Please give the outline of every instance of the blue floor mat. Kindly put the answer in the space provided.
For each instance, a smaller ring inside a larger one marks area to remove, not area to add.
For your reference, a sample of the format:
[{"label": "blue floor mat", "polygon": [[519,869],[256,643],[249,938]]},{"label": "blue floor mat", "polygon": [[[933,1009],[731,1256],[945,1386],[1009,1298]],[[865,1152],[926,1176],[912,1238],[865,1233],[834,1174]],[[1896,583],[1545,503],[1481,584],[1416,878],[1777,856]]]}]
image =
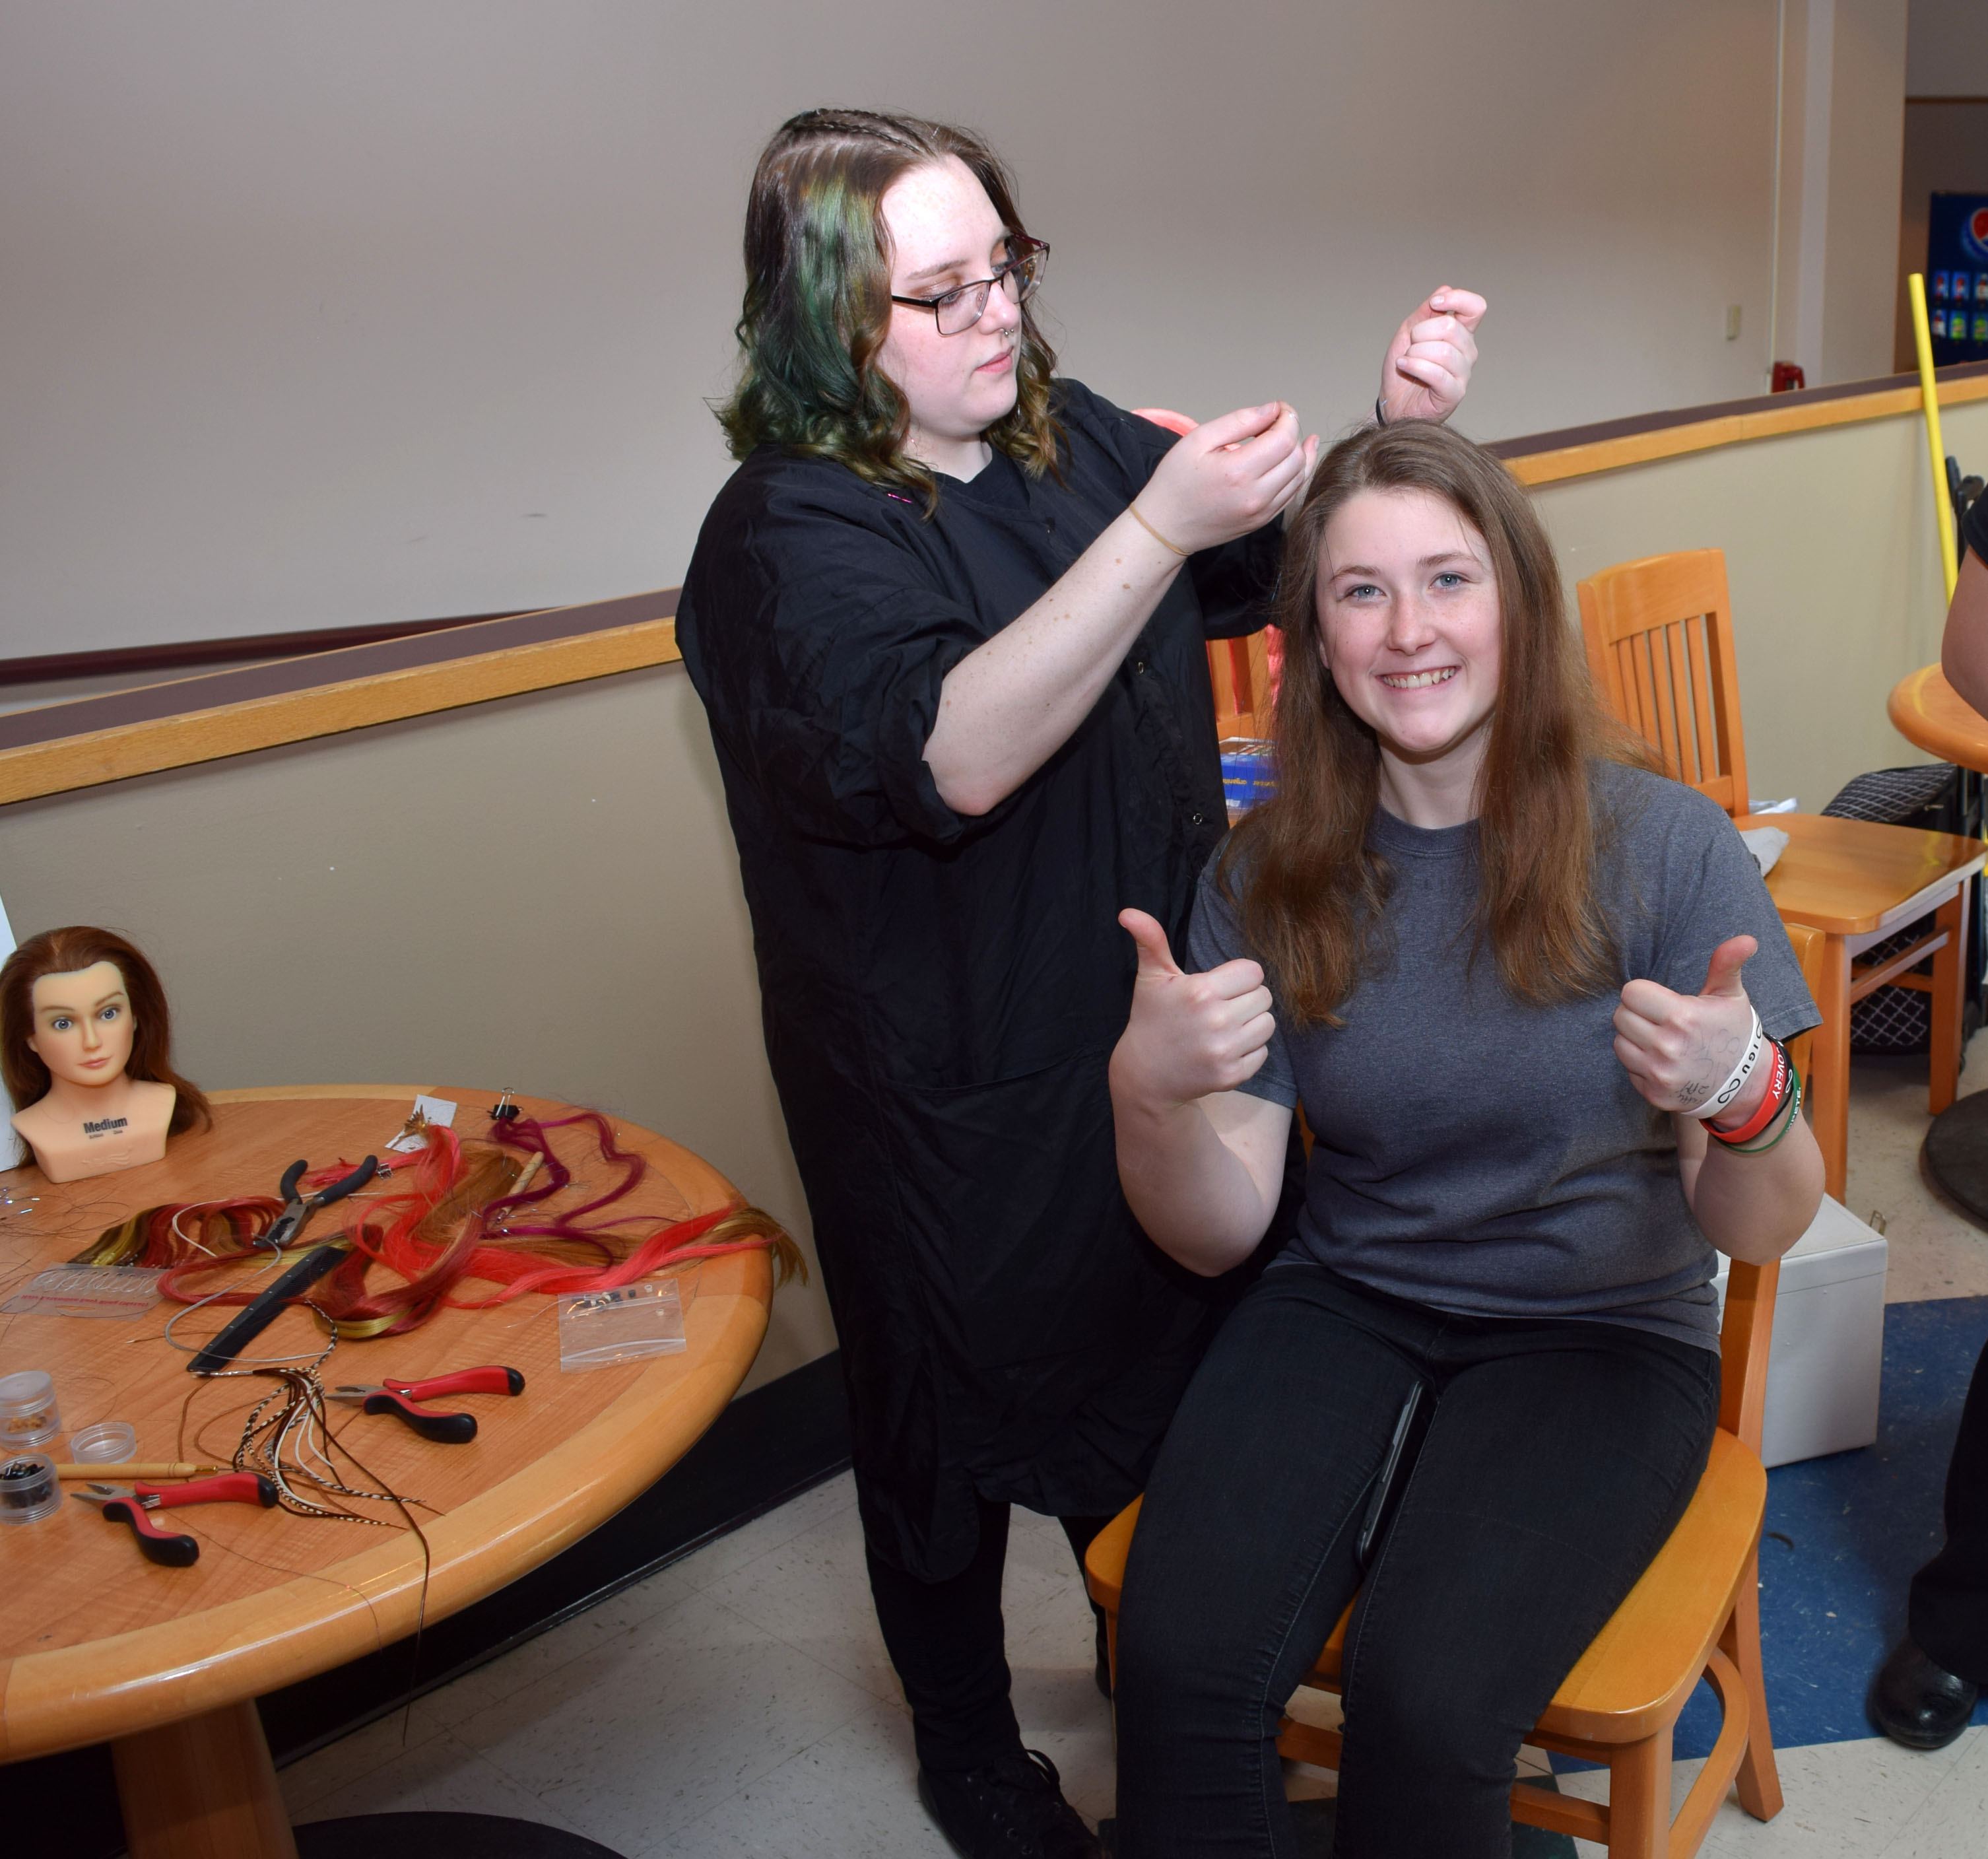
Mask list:
[{"label": "blue floor mat", "polygon": [[[1787,1747],[1874,1737],[1863,1704],[1871,1677],[1904,1629],[1909,1578],[1942,1545],[1941,1505],[1946,1471],[1970,1376],[1988,1335],[1988,1297],[1890,1305],[1886,1310],[1878,1441],[1871,1448],[1777,1468],[1771,1471],[1760,1566],[1763,1651],[1771,1727],[1776,1746]],[[1709,1754],[1719,1726],[1719,1708],[1709,1687],[1701,1685],[1679,1722],[1673,1752],[1679,1759]],[[1988,1725],[1988,1696],[1973,1720]],[[1555,1758],[1557,1770],[1588,1766]]]}]

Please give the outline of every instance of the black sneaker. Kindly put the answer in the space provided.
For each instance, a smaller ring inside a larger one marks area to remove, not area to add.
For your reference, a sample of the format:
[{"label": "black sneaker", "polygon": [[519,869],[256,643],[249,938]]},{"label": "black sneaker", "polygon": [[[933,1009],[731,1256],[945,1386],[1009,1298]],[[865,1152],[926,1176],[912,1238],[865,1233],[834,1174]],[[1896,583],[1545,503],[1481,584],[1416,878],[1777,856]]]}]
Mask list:
[{"label": "black sneaker", "polygon": [[1101,1850],[1085,1824],[1061,1795],[1059,1773],[1051,1760],[1037,1751],[1024,1750],[981,1769],[956,1773],[920,1769],[918,1788],[922,1804],[961,1859],[1100,1859]]}]

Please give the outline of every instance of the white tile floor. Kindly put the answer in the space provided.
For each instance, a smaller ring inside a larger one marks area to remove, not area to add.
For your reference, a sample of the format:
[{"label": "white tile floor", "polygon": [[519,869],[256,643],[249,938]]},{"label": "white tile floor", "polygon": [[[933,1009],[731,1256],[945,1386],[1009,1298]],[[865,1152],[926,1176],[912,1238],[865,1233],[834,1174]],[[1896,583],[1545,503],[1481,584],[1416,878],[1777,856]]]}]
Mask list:
[{"label": "white tile floor", "polygon": [[[502,1813],[570,1828],[634,1859],[695,1854],[697,1859],[942,1859],[948,1850],[917,1804],[909,1721],[870,1610],[853,1493],[847,1475],[816,1488],[609,1602],[286,1770],[280,1779],[293,1820],[421,1809]],[[1973,1729],[1946,1752],[1913,1755],[1878,1739],[1782,1751],[1784,1812],[1763,1826],[1728,1802],[1702,1849],[1716,1859],[1958,1859],[1988,1851],[1988,1730]],[[1110,1713],[1092,1684],[1092,1620],[1060,1527],[1017,1512],[1005,1591],[1016,1703],[1026,1741],[1059,1764],[1070,1800],[1091,1820],[1113,1810]],[[1916,1156],[1926,1121],[1923,1060],[1857,1062],[1848,1204],[1859,1214],[1883,1214],[1890,1242],[1891,1300],[1988,1295],[1988,1238],[1938,1201],[1920,1178]],[[1988,1038],[1976,1038],[1963,1089],[1988,1088]],[[1326,1792],[1330,1778],[1296,1770],[1293,1793]],[[1600,1792],[1601,1776],[1563,1777],[1570,1792]]]}]

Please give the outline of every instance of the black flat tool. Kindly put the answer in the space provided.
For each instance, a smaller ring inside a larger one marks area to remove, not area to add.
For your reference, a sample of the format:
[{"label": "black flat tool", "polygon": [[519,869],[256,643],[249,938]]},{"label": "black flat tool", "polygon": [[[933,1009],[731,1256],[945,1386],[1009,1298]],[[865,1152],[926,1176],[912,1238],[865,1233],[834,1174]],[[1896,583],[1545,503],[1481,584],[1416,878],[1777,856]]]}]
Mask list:
[{"label": "black flat tool", "polygon": [[[211,1373],[227,1366],[252,1339],[265,1329],[282,1308],[336,1266],[349,1250],[349,1241],[341,1238],[309,1249],[272,1284],[247,1305],[188,1363],[189,1373]],[[282,1177],[280,1190],[286,1205],[269,1233],[258,1244],[274,1246],[279,1251],[295,1241],[313,1212],[357,1190],[377,1173],[377,1158],[370,1155],[347,1177],[311,1195],[299,1195],[297,1189],[308,1165],[303,1160],[294,1163]]]}]

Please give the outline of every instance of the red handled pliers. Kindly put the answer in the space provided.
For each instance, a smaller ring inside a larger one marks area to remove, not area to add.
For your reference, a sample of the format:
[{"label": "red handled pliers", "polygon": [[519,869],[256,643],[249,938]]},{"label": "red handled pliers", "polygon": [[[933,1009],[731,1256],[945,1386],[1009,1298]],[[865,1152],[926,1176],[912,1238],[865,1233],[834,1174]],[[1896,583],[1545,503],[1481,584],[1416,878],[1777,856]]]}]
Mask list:
[{"label": "red handled pliers", "polygon": [[499,1366],[482,1366],[414,1382],[389,1379],[377,1385],[344,1385],[327,1391],[331,1399],[361,1404],[366,1414],[393,1413],[421,1437],[438,1443],[467,1444],[476,1437],[478,1425],[475,1417],[465,1412],[438,1413],[415,1404],[449,1394],[489,1393],[516,1396],[523,1391],[526,1377],[516,1369]]},{"label": "red handled pliers", "polygon": [[147,1512],[200,1504],[235,1501],[272,1509],[279,1502],[277,1488],[269,1478],[252,1472],[235,1472],[168,1485],[138,1484],[134,1486],[93,1482],[71,1495],[81,1502],[99,1505],[106,1520],[129,1522],[144,1555],[153,1562],[170,1566],[189,1566],[198,1559],[199,1544],[192,1536],[160,1529],[150,1522]]}]

